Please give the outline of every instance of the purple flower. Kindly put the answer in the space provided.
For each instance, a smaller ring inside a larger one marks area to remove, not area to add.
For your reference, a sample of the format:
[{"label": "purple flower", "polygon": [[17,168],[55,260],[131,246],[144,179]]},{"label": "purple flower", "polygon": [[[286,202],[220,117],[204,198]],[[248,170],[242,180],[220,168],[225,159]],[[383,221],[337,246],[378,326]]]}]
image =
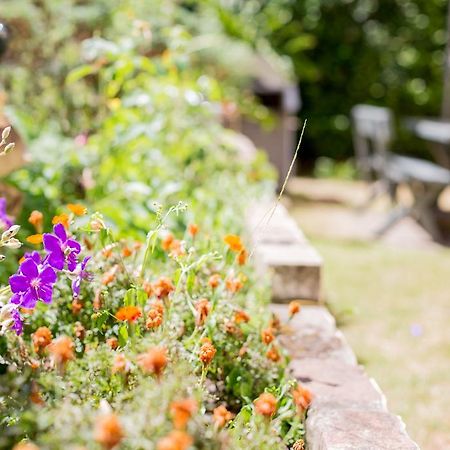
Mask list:
[{"label": "purple flower", "polygon": [[55,270],[50,265],[41,262],[38,252],[34,252],[22,262],[17,273],[9,278],[9,282],[13,295],[10,302],[26,308],[34,308],[38,300],[48,303],[52,301],[53,286],[56,281],[57,277]]},{"label": "purple flower", "polygon": [[5,230],[9,229],[13,224],[12,220],[11,219],[7,214],[6,209],[6,200],[4,197],[0,197],[0,227]]},{"label": "purple flower", "polygon": [[14,322],[12,323],[11,328],[15,331],[17,335],[21,335],[23,331],[23,322],[20,313],[17,308],[14,308],[11,312],[11,318],[12,318]]},{"label": "purple flower", "polygon": [[72,289],[74,298],[79,298],[81,281],[84,280],[91,281],[93,277],[91,273],[85,270],[87,264],[92,257],[85,257],[82,262],[78,264],[76,270],[75,269],[76,277],[72,283]]},{"label": "purple flower", "polygon": [[45,233],[43,236],[44,247],[48,254],[47,261],[52,267],[58,270],[62,270],[67,262],[68,271],[73,272],[77,266],[77,255],[81,252],[81,247],[79,243],[72,239],[68,239],[66,231],[62,224],[56,224],[53,229],[54,234]]}]

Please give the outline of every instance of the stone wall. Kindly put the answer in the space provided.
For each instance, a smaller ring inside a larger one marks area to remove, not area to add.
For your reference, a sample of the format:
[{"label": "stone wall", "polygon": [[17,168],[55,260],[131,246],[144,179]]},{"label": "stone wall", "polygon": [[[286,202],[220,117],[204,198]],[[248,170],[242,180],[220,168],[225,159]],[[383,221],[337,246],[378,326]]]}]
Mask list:
[{"label": "stone wall", "polygon": [[[248,235],[252,237],[254,263],[262,273],[269,273],[272,280],[272,295],[274,302],[270,308],[287,324],[283,327],[280,338],[281,343],[291,356],[290,374],[313,393],[313,401],[308,411],[305,425],[307,448],[311,450],[371,450],[380,449],[411,450],[419,448],[409,437],[401,418],[389,412],[386,405],[386,399],[375,381],[367,375],[362,366],[358,365],[356,358],[341,332],[337,330],[334,318],[321,303],[320,290],[322,259],[297,226],[284,207],[280,204],[273,212],[273,202],[250,208],[246,219]],[[304,304],[300,312],[290,320],[287,301],[300,298]]]}]

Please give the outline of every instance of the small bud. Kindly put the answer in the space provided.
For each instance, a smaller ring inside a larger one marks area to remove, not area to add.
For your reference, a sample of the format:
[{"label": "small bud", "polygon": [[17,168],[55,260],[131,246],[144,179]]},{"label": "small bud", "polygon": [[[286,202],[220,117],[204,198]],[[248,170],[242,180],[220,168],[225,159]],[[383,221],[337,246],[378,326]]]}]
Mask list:
[{"label": "small bud", "polygon": [[10,143],[5,147],[4,152],[6,154],[13,150],[15,147],[15,143]]},{"label": "small bud", "polygon": [[11,238],[6,242],[4,242],[4,246],[9,248],[16,249],[20,248],[22,245],[22,244],[19,240],[15,238]]},{"label": "small bud", "polygon": [[9,126],[5,128],[4,128],[2,132],[2,134],[1,136],[3,141],[5,141],[9,136],[11,131],[11,127]]},{"label": "small bud", "polygon": [[13,237],[17,234],[20,229],[20,226],[18,225],[12,225],[11,227],[2,234],[1,239],[2,241],[6,241]]}]

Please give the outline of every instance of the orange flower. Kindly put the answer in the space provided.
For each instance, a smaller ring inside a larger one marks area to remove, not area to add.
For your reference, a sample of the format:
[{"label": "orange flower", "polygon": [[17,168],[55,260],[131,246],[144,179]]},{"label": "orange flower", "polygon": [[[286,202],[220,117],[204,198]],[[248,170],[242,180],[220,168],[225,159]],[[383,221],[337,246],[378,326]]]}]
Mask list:
[{"label": "orange flower", "polygon": [[255,407],[255,411],[259,414],[267,417],[271,417],[276,412],[277,406],[277,401],[274,395],[270,393],[262,393],[254,402]]},{"label": "orange flower", "polygon": [[119,320],[121,321],[134,322],[142,315],[141,311],[138,307],[134,306],[124,306],[119,309],[116,313],[115,317]]},{"label": "orange flower", "polygon": [[80,204],[68,204],[67,207],[74,215],[79,216],[85,215],[87,212],[87,208],[84,206]]},{"label": "orange flower", "polygon": [[232,251],[239,252],[243,249],[243,245],[240,237],[236,235],[231,234],[224,236],[224,241],[229,247]]},{"label": "orange flower", "polygon": [[203,299],[198,300],[195,305],[195,308],[197,312],[196,322],[197,326],[202,326],[210,312],[211,308],[210,302],[205,298],[201,298]]},{"label": "orange flower", "polygon": [[198,405],[196,400],[192,398],[188,398],[178,401],[173,401],[170,406],[170,414],[171,414],[174,427],[178,429],[184,429],[192,416],[197,411]]},{"label": "orange flower", "polygon": [[243,283],[239,278],[235,277],[231,277],[226,279],[225,284],[227,290],[232,293],[236,293],[243,288]]},{"label": "orange flower", "polygon": [[280,359],[281,358],[278,350],[273,344],[267,351],[266,353],[266,357],[270,360],[274,362],[278,362]]},{"label": "orange flower", "polygon": [[229,411],[227,409],[224,405],[219,405],[221,406],[216,407],[213,412],[213,420],[215,423],[217,427],[221,428],[225,426],[226,424],[232,420],[234,415]]},{"label": "orange flower", "polygon": [[63,225],[67,230],[69,227],[69,217],[67,214],[63,213],[62,214],[54,216],[52,220],[52,224],[55,225],[59,223],[63,224]]},{"label": "orange flower", "polygon": [[36,210],[32,211],[28,219],[28,222],[33,225],[36,230],[38,233],[42,233],[43,229],[43,215],[40,211]]},{"label": "orange flower", "polygon": [[26,241],[32,244],[37,245],[43,242],[43,235],[41,234],[33,234],[35,235],[31,235],[26,238]]},{"label": "orange flower", "polygon": [[164,437],[158,440],[157,445],[157,450],[186,450],[193,443],[193,439],[188,434],[183,431],[178,430],[174,430]]},{"label": "orange flower", "polygon": [[245,323],[249,322],[250,318],[250,317],[246,312],[242,310],[239,310],[235,312],[234,319],[235,323],[239,324],[240,323]]},{"label": "orange flower", "polygon": [[146,327],[148,329],[154,329],[160,327],[163,322],[163,313],[160,309],[156,307],[152,307],[149,311],[147,316]]},{"label": "orange flower", "polygon": [[267,345],[271,343],[275,338],[273,331],[271,328],[268,328],[261,331],[261,338],[263,343]]},{"label": "orange flower", "polygon": [[239,265],[243,265],[247,262],[248,254],[247,250],[244,247],[239,253],[237,257],[237,261]]},{"label": "orange flower", "polygon": [[52,334],[50,330],[46,327],[39,327],[32,336],[32,339],[34,350],[37,354],[38,353],[52,343]]},{"label": "orange flower", "polygon": [[193,237],[195,237],[197,234],[199,230],[198,224],[192,223],[188,225],[188,233]]},{"label": "orange flower", "polygon": [[83,308],[83,304],[78,298],[74,298],[72,302],[72,313],[75,315],[79,314],[82,308]]},{"label": "orange flower", "polygon": [[217,351],[209,339],[203,343],[200,349],[199,356],[200,361],[206,366],[206,365],[210,364],[214,357]]},{"label": "orange flower", "polygon": [[167,364],[167,349],[163,347],[153,347],[145,353],[139,355],[137,360],[139,365],[141,369],[148,373],[153,373],[159,377]]},{"label": "orange flower", "polygon": [[108,245],[102,249],[102,255],[106,258],[110,258],[112,256],[113,252],[114,245]]},{"label": "orange flower", "polygon": [[163,298],[168,296],[175,288],[175,287],[169,277],[161,277],[154,283],[153,284],[153,290],[155,295],[159,298]]},{"label": "orange flower", "polygon": [[118,418],[114,413],[109,413],[111,414],[104,415],[98,418],[95,425],[94,436],[95,441],[102,446],[105,450],[111,450],[123,440],[124,434],[122,426]]},{"label": "orange flower", "polygon": [[292,316],[296,314],[300,311],[301,307],[300,302],[295,300],[289,303],[289,312],[290,316]]},{"label": "orange flower", "polygon": [[103,285],[107,285],[111,283],[115,280],[116,276],[116,273],[118,269],[118,267],[119,266],[115,265],[103,275],[102,279],[102,283]]},{"label": "orange flower", "polygon": [[299,414],[302,415],[311,403],[312,399],[312,394],[307,388],[303,388],[299,383],[296,388],[292,391],[292,395]]},{"label": "orange flower", "polygon": [[174,257],[178,257],[182,256],[186,254],[183,241],[178,240],[174,240],[171,245],[170,248],[170,256]]},{"label": "orange flower", "polygon": [[148,299],[149,298],[154,295],[153,284],[147,281],[144,281],[142,286],[147,295]]},{"label": "orange flower", "polygon": [[72,360],[75,358],[74,351],[74,345],[72,339],[66,336],[60,336],[49,345],[48,346],[48,350],[52,355],[54,361],[59,365],[63,365],[70,360]]},{"label": "orange flower", "polygon": [[130,371],[130,363],[126,358],[124,354],[120,353],[115,355],[113,362],[112,368],[111,370],[113,374],[120,373],[126,373]]},{"label": "orange flower", "polygon": [[125,246],[122,250],[122,253],[123,257],[128,257],[132,255],[133,253],[131,249],[129,247]]},{"label": "orange flower", "polygon": [[44,400],[43,400],[38,387],[37,383],[33,380],[31,384],[31,391],[29,399],[33,404],[41,406],[45,404]]},{"label": "orange flower", "polygon": [[220,284],[221,278],[219,274],[214,274],[210,276],[208,282],[209,286],[214,289]]},{"label": "orange flower", "polygon": [[174,236],[170,233],[167,233],[162,240],[161,245],[161,246],[164,251],[169,251],[174,240]]},{"label": "orange flower", "polygon": [[29,441],[23,441],[25,442],[21,442],[15,445],[12,450],[40,450],[40,448],[31,442]]},{"label": "orange flower", "polygon": [[106,340],[107,345],[112,349],[114,350],[118,348],[119,343],[117,338],[115,337],[111,337]]}]

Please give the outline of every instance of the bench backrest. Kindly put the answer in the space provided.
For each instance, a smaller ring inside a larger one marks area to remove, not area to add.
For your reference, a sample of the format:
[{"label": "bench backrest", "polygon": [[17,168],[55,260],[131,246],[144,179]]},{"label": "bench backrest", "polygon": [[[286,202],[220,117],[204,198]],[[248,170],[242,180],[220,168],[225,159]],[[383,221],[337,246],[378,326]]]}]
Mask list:
[{"label": "bench backrest", "polygon": [[374,172],[379,177],[383,177],[384,169],[387,158],[390,143],[393,138],[393,122],[391,110],[386,108],[360,104],[353,107],[351,111],[353,130],[353,138],[357,165],[359,169],[366,178],[371,178]]}]

